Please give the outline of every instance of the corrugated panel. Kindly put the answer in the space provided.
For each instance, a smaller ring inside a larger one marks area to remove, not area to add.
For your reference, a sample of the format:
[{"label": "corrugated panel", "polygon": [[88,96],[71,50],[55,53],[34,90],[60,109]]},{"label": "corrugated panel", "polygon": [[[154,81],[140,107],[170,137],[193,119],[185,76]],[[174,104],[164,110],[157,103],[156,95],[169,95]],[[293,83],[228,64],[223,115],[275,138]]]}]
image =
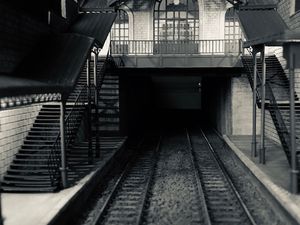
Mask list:
[{"label": "corrugated panel", "polygon": [[100,47],[102,48],[107,37],[110,31],[114,21],[116,17],[116,13],[103,13],[97,14],[80,14],[77,19],[75,23],[71,26],[71,32],[77,33],[95,38],[98,42]]},{"label": "corrugated panel", "polygon": [[248,4],[249,6],[256,5],[276,5],[278,2],[278,0],[248,0]]},{"label": "corrugated panel", "polygon": [[258,10],[241,10],[237,12],[241,24],[245,35],[247,39],[248,44],[254,45],[255,44],[262,44],[273,39],[284,33],[288,28],[287,26],[280,16],[277,11],[273,9],[268,9],[262,10],[256,9]]},{"label": "corrugated panel", "polygon": [[73,90],[80,75],[80,73],[86,61],[86,59],[94,43],[94,39],[76,34],[64,34],[60,35],[54,35],[43,38],[41,42],[36,47],[34,51],[27,58],[17,70],[9,79],[3,76],[0,77],[0,91],[1,97],[24,94],[51,93],[59,92],[62,93],[67,93]]},{"label": "corrugated panel", "polygon": [[126,5],[133,10],[144,10],[146,11],[152,8],[155,2],[156,1],[150,0],[106,0],[108,1],[108,5],[111,6],[119,2],[126,2]]},{"label": "corrugated panel", "polygon": [[108,0],[86,0],[82,6],[82,8],[99,8],[99,9],[103,8],[107,8],[109,6],[108,4]]},{"label": "corrugated panel", "polygon": [[52,86],[46,83],[38,81],[27,79],[19,78],[8,76],[1,76],[0,74],[0,98],[5,97],[17,96],[22,95],[38,94],[49,93],[54,93],[58,92],[58,88],[54,86]]}]

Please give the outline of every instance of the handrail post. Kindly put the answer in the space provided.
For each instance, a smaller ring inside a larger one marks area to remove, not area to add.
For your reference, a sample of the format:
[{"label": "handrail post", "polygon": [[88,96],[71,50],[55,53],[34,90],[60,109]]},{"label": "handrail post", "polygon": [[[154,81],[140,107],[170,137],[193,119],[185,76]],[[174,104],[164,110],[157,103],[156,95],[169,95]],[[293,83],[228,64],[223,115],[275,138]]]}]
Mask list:
[{"label": "handrail post", "polygon": [[254,50],[253,55],[253,66],[254,64],[253,73],[253,108],[252,131],[252,142],[251,155],[252,157],[256,157],[257,156],[256,141],[256,107],[257,101],[256,103],[257,98],[256,94],[257,90],[257,61],[256,59],[257,51]]},{"label": "handrail post", "polygon": [[295,96],[294,92],[295,78],[294,79],[295,73],[294,69],[295,67],[295,56],[291,50],[291,47],[290,49],[289,65],[290,75],[290,126],[290,135],[291,157],[291,173],[290,171],[291,177],[290,183],[291,187],[291,192],[295,194],[299,193],[298,192],[298,174],[299,174],[297,162],[296,142],[295,127]]},{"label": "handrail post", "polygon": [[[2,208],[2,204],[1,191],[0,192],[0,225],[3,225],[4,224],[4,220],[2,214],[2,210],[3,212]],[[1,181],[0,183],[0,189],[1,187]]]},{"label": "handrail post", "polygon": [[95,87],[94,94],[94,99],[95,117],[95,134],[96,144],[95,148],[96,154],[96,158],[99,158],[100,156],[99,136],[99,123],[98,106],[98,83],[99,81],[97,79],[97,68],[98,56],[98,52],[97,50],[94,54],[94,89]]},{"label": "handrail post", "polygon": [[263,46],[263,50],[261,51],[262,65],[262,78],[261,91],[262,95],[261,100],[261,144],[259,153],[259,161],[261,164],[265,164],[265,108],[266,90],[266,70],[265,51],[265,46]]},{"label": "handrail post", "polygon": [[88,163],[91,164],[93,163],[93,158],[92,133],[92,126],[91,121],[92,117],[91,110],[91,95],[90,74],[90,57],[89,55],[86,62],[87,64],[86,70],[87,80],[87,96],[88,104],[87,117],[88,135]]},{"label": "handrail post", "polygon": [[67,188],[68,186],[67,168],[66,149],[66,145],[65,126],[65,115],[66,105],[66,101],[62,96],[62,100],[60,102],[60,133],[61,151],[61,166],[60,170],[61,172],[62,182],[63,188]]}]

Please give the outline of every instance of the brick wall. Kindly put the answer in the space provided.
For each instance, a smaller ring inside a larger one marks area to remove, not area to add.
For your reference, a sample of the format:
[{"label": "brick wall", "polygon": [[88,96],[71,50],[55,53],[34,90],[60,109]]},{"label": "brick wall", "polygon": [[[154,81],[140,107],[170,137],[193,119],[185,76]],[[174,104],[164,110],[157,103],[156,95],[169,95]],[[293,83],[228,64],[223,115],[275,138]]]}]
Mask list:
[{"label": "brick wall", "polygon": [[[246,75],[242,75],[241,77],[233,77],[231,81],[231,86],[232,86],[231,90],[232,112],[232,135],[252,135],[252,92],[250,84],[248,79]],[[260,132],[260,111],[257,107],[257,134],[261,133]]]},{"label": "brick wall", "polygon": [[[232,78],[231,88],[232,108],[232,135],[252,135],[252,91],[248,79],[245,74],[240,77],[236,77]],[[275,127],[269,111],[266,109],[265,120],[265,133],[267,137],[279,144],[281,144],[277,131]],[[257,131],[257,135],[260,135],[261,111],[259,108],[256,108],[257,113],[256,116],[257,125],[256,129]]]},{"label": "brick wall", "polygon": [[293,3],[294,0],[281,0],[278,4],[278,11],[284,20],[290,28],[291,29],[293,30],[298,29],[300,28],[300,14],[299,10],[297,13],[294,12]]},{"label": "brick wall", "polygon": [[0,176],[2,177],[8,167],[13,159],[14,155],[17,153],[33,123],[42,105],[39,104],[34,105],[12,109],[8,110],[0,111]]}]

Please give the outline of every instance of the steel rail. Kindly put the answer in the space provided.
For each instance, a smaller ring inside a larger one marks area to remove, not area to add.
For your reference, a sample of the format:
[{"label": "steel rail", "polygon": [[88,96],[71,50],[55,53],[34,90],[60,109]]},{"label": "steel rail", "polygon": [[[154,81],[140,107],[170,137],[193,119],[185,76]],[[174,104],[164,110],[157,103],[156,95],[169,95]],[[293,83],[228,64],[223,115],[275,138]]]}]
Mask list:
[{"label": "steel rail", "polygon": [[195,179],[196,179],[198,194],[200,198],[203,211],[204,211],[204,216],[203,214],[205,225],[210,225],[212,224],[210,216],[208,211],[208,207],[206,203],[206,200],[204,192],[202,186],[200,178],[199,169],[197,166],[195,154],[193,149],[191,139],[187,127],[185,130],[188,142],[188,150],[190,158],[190,159],[192,163],[194,174]]},{"label": "steel rail", "polygon": [[247,207],[233,183],[232,179],[223,163],[219,157],[210,143],[207,137],[202,129],[201,128],[201,133],[204,138],[206,142],[209,147],[209,149],[222,172],[225,178],[232,189],[240,204],[246,214],[249,221],[252,225],[257,225],[257,224],[251,214]]},{"label": "steel rail", "polygon": [[108,208],[110,203],[115,195],[122,181],[125,179],[126,175],[130,169],[135,158],[137,157],[135,157],[127,163],[125,168],[124,170],[119,177],[114,186],[112,190],[106,199],[102,207],[98,212],[95,218],[91,224],[92,225],[96,225],[100,223],[102,218],[103,218],[105,213]]},{"label": "steel rail", "polygon": [[145,186],[145,191],[143,194],[141,202],[142,202],[142,207],[140,207],[138,214],[137,225],[138,225],[142,224],[143,216],[143,211],[144,211],[147,199],[148,192],[150,188],[151,181],[153,180],[153,177],[156,166],[157,159],[158,157],[158,153],[160,149],[161,146],[162,136],[160,136],[159,140],[154,153],[154,157],[152,167],[149,175],[147,181],[146,188]]},{"label": "steel rail", "polygon": [[[138,155],[137,155],[131,159],[126,165],[125,168],[115,183],[110,193],[106,198],[106,199],[101,208],[97,213],[94,219],[90,224],[91,225],[97,225],[103,223],[102,219],[104,218],[106,213],[115,197],[122,183],[126,178],[129,172],[136,161],[138,157]],[[150,174],[148,175],[146,187],[143,194],[142,193],[141,202],[142,206],[139,209],[137,213],[137,217],[136,222],[137,225],[142,223],[143,210],[144,210],[146,204],[145,203],[147,199],[147,196],[153,176],[155,168],[156,162],[155,158],[157,157],[157,152],[159,151],[161,143],[161,135],[158,142],[158,143],[153,154],[152,159],[153,162],[151,168]]]}]

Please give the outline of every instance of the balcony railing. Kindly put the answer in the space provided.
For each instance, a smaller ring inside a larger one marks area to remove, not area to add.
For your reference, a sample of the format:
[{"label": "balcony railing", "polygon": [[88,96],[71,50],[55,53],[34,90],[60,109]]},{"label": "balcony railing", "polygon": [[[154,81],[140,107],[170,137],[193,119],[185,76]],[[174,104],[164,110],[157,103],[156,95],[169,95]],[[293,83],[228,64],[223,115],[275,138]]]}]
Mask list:
[{"label": "balcony railing", "polygon": [[159,55],[164,54],[179,55],[183,54],[194,55],[238,55],[242,53],[242,40],[227,40],[212,40],[182,41],[164,41],[142,40],[132,40],[124,41],[112,40],[110,48],[112,55]]}]

